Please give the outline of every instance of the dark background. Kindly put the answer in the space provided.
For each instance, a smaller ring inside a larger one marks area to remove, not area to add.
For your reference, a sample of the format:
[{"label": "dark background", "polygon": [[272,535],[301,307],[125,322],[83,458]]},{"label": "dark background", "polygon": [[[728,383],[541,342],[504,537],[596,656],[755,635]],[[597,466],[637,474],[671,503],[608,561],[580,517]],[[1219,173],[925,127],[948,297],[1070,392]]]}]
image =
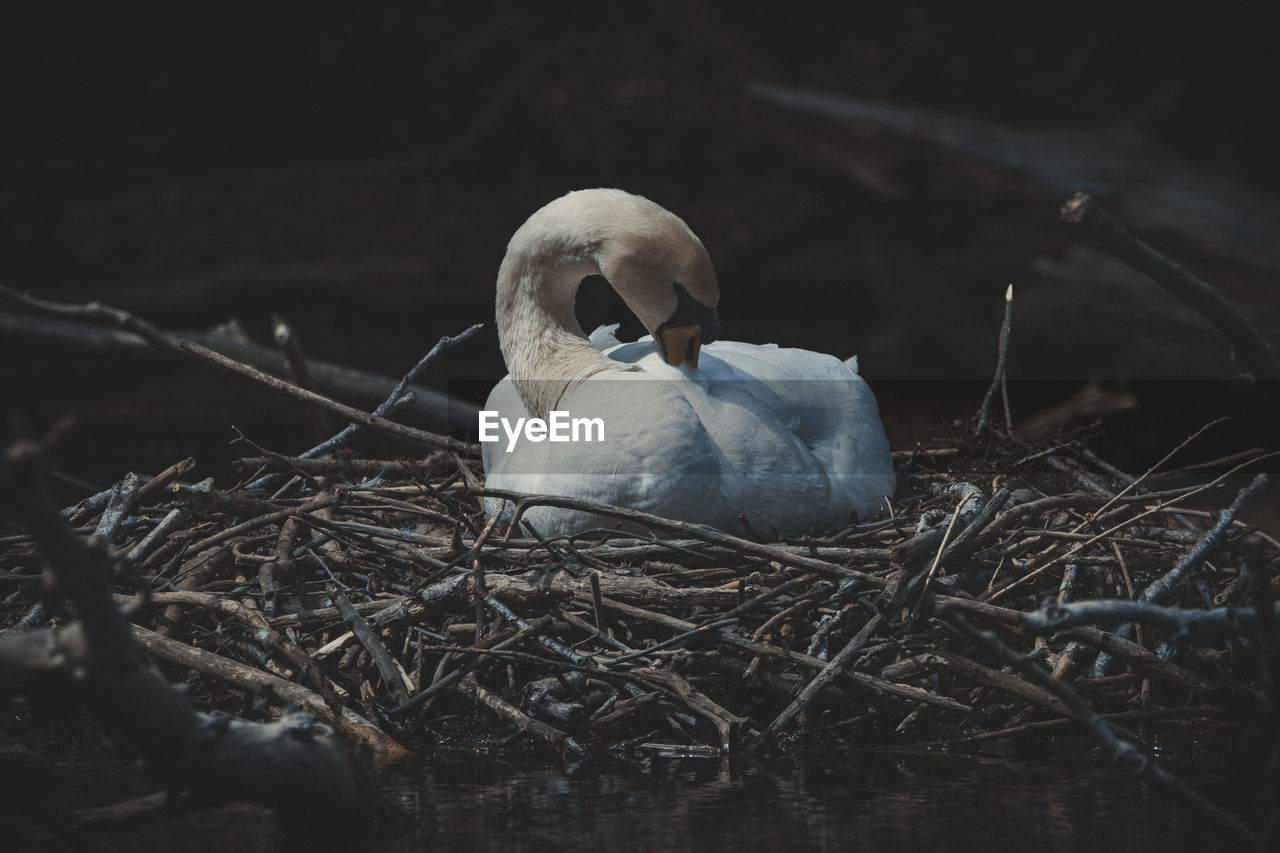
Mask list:
[{"label": "dark background", "polygon": [[[1225,342],[1156,286],[1108,260],[1056,221],[1066,191],[1013,170],[974,166],[962,150],[924,138],[850,137],[753,97],[754,83],[806,87],[959,117],[1010,133],[1057,139],[1084,158],[1156,164],[1189,199],[1174,225],[1141,233],[1236,300],[1275,341],[1280,339],[1274,268],[1196,242],[1196,195],[1207,185],[1206,219],[1226,197],[1267,227],[1280,181],[1280,122],[1274,121],[1276,65],[1268,28],[1218,9],[1181,12],[1157,4],[1078,5],[906,2],[815,6],[765,3],[335,5],[288,3],[133,9],[54,4],[10,13],[1,31],[3,123],[0,140],[0,281],[51,299],[110,301],[165,327],[199,329],[234,317],[263,342],[273,310],[293,321],[310,355],[398,376],[440,336],[483,320],[485,332],[434,365],[425,382],[443,388],[458,378],[494,382],[503,372],[492,324],[493,281],[508,237],[535,208],[573,188],[615,185],[650,197],[682,216],[705,241],[719,272],[725,337],[859,355],[896,446],[907,446],[929,426],[973,413],[991,373],[1006,283],[1018,288],[1011,355],[1015,417],[1024,417],[1096,378],[1115,394],[1135,394],[1140,407],[1106,423],[1110,454],[1123,465],[1140,466],[1219,413],[1238,417],[1201,455],[1274,444],[1274,412],[1238,382]],[[88,353],[10,337],[0,340],[0,387],[12,413],[3,430],[36,432],[69,411],[78,421],[60,445],[64,469],[102,485],[130,468],[147,471],[194,453],[205,471],[226,475],[231,423],[283,453],[310,445],[297,407],[190,363]],[[1118,172],[1100,197],[1123,214],[1142,187]],[[583,299],[586,326],[615,317],[601,293]]]}]

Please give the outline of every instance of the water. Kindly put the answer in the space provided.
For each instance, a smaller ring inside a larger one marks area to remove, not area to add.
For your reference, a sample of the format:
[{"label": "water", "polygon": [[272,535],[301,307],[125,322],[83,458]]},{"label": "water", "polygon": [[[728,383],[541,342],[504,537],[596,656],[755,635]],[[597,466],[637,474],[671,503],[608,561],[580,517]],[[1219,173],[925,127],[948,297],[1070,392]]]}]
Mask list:
[{"label": "water", "polygon": [[[593,760],[575,767],[511,762],[485,754],[466,754],[404,762],[385,773],[384,788],[408,816],[408,832],[380,848],[389,851],[638,851],[921,850],[940,851],[1197,850],[1240,848],[1233,837],[1185,805],[1119,771],[1104,768],[1078,756],[1065,761],[922,752],[868,752],[748,765],[721,759]],[[111,850],[268,851],[292,847],[277,832],[269,815],[250,806],[230,806],[96,834]],[[1198,790],[1256,828],[1265,820],[1265,796],[1257,782],[1263,751],[1232,760],[1198,758],[1194,764],[1171,765]],[[74,762],[73,794],[128,796],[133,770],[124,761],[100,759]],[[30,838],[5,849],[84,850],[77,842]],[[348,843],[342,849],[376,849]]]},{"label": "water", "polygon": [[[953,755],[870,753],[833,760],[817,758],[778,766],[741,768],[727,761],[680,760],[590,768],[567,774],[558,769],[519,770],[480,763],[435,767],[400,777],[402,803],[418,818],[415,827],[397,849],[420,849],[433,843],[450,850],[519,851],[554,849],[565,851],[990,850],[1205,850],[1222,844],[1222,832],[1183,806],[1118,771],[1079,764],[1065,765]],[[1239,779],[1224,771],[1213,781],[1215,797],[1231,790],[1247,799]]]}]

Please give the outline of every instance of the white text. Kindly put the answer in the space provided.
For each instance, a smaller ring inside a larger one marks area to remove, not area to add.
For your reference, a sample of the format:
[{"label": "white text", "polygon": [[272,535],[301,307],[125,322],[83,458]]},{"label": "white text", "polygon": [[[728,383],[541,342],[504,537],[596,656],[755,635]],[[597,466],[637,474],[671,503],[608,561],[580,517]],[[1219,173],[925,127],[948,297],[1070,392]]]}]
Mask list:
[{"label": "white text", "polygon": [[547,440],[554,442],[604,441],[604,422],[602,418],[571,418],[567,411],[551,411],[547,420],[539,418],[517,418],[514,424],[496,411],[482,410],[479,414],[479,427],[478,434],[480,442],[496,442],[502,440],[498,430],[499,425],[507,438],[506,452],[511,452],[522,432],[526,440],[536,442]]}]

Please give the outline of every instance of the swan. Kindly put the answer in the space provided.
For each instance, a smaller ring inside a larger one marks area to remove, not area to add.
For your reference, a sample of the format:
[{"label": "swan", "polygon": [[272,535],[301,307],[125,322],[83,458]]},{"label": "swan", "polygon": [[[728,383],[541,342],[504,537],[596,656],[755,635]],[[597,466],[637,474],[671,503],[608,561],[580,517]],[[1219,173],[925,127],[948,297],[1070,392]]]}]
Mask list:
[{"label": "swan", "polygon": [[[873,393],[851,363],[810,351],[719,340],[718,283],[708,252],[682,219],[648,199],[616,189],[588,189],[568,193],[537,210],[512,236],[497,276],[496,317],[501,350],[509,373],[492,391],[481,414],[481,448],[488,487],[551,494],[635,508],[670,518],[742,533],[743,519],[757,535],[797,535],[876,516],[896,486],[891,454]],[[582,280],[603,275],[650,334],[632,343],[619,343],[614,325],[585,335],[575,316],[575,296]],[[608,522],[591,514],[546,506],[530,508],[523,516],[540,536],[560,536]],[[488,514],[503,511],[504,501],[486,499]]]}]

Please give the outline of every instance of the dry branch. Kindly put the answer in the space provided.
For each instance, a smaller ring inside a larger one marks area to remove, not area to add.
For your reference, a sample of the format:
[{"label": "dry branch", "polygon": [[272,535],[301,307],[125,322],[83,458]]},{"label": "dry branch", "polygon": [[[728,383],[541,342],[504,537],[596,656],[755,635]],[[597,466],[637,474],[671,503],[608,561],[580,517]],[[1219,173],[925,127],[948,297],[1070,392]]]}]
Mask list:
[{"label": "dry branch", "polygon": [[[85,322],[0,311],[0,334],[44,341],[91,351],[112,350],[154,352],[155,348],[145,337],[129,330],[104,327]],[[367,404],[386,398],[400,383],[392,378],[317,359],[307,359],[306,365],[316,391],[331,396]],[[436,390],[412,383],[400,393],[400,398],[409,394],[401,413],[433,430],[444,432],[475,423],[478,406],[473,403],[449,397]],[[160,333],[170,340],[189,339],[235,360],[278,375],[285,372],[284,360],[279,352],[269,347],[216,331],[167,330]],[[0,291],[11,299],[23,299],[12,292]],[[26,307],[36,307],[20,301]]]},{"label": "dry branch", "polygon": [[1108,214],[1087,194],[1077,193],[1064,203],[1060,214],[1064,221],[1078,228],[1105,249],[1137,270],[1149,276],[1185,304],[1198,312],[1221,331],[1232,344],[1243,367],[1261,382],[1270,383],[1274,393],[1274,383],[1280,383],[1280,362],[1271,346],[1242,312],[1211,286],[1192,275],[1179,265],[1132,235],[1118,222]]}]

